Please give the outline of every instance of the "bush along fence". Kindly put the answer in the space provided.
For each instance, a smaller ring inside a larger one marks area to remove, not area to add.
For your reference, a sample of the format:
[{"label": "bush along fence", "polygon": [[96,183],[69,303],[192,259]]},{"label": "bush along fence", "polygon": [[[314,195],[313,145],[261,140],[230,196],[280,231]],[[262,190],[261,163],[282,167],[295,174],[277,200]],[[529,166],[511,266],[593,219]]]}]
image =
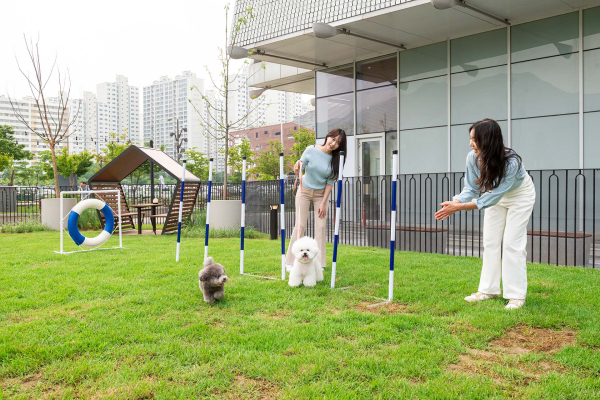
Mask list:
[{"label": "bush along fence", "polygon": [[[586,169],[564,170],[534,170],[528,171],[536,187],[536,202],[528,225],[527,260],[531,262],[600,268],[600,169]],[[421,174],[402,174],[397,176],[396,249],[401,250],[464,256],[482,257],[483,252],[482,241],[484,210],[473,210],[456,213],[445,221],[438,221],[433,217],[441,202],[448,200],[461,191],[464,183],[464,173],[425,173]],[[391,176],[351,177],[343,179],[339,244],[390,248]],[[39,219],[40,198],[54,197],[54,189],[41,187],[12,187],[0,186],[0,224],[13,223],[29,218]],[[279,205],[279,181],[246,182],[246,226],[253,225],[259,232],[270,233],[270,205]],[[284,180],[285,201],[286,236],[290,236],[295,222],[295,200],[292,195],[293,179]],[[152,202],[150,185],[122,185],[128,204]],[[327,240],[333,243],[337,190],[337,184],[330,195],[327,216]],[[154,198],[167,205],[176,189],[175,185],[155,185]],[[241,200],[241,183],[228,183],[228,195],[231,200]],[[208,185],[202,182],[195,210],[205,209]],[[211,199],[224,199],[222,184],[213,182]],[[306,235],[314,236],[315,211],[311,205]],[[280,218],[277,218],[277,232],[280,232]]]}]

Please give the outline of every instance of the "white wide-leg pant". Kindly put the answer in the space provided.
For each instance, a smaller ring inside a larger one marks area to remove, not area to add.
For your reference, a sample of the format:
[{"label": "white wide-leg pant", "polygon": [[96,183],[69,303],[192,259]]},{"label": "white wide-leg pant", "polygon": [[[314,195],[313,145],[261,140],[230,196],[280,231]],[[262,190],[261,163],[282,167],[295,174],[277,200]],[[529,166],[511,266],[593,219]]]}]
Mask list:
[{"label": "white wide-leg pant", "polygon": [[534,206],[536,194],[534,184],[528,174],[519,188],[506,193],[502,199],[495,205],[485,210],[483,233],[483,244],[484,248],[482,272],[478,291],[487,294],[501,294],[501,278],[503,283],[503,298],[508,299],[525,299],[527,291],[527,267],[526,263],[527,225]]}]

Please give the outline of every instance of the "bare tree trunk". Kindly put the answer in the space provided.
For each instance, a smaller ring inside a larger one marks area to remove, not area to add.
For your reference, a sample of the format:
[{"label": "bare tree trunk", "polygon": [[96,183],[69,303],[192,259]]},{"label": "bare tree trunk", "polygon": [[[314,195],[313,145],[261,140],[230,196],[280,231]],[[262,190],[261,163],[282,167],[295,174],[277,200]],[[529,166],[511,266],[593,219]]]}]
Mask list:
[{"label": "bare tree trunk", "polygon": [[58,174],[56,160],[55,147],[54,143],[50,143],[50,148],[52,156],[52,160],[54,177],[55,188],[56,198],[60,198],[60,188],[58,178]]}]

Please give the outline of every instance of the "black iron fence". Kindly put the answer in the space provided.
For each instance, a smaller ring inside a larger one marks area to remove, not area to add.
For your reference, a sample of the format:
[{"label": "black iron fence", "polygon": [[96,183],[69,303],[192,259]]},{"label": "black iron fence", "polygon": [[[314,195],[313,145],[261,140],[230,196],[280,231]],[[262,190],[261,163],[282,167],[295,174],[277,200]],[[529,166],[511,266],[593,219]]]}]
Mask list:
[{"label": "black iron fence", "polygon": [[[583,169],[579,170],[538,170],[529,172],[536,188],[536,202],[528,226],[527,261],[563,265],[576,265],[600,268],[600,211],[600,195],[597,190],[600,186],[600,169]],[[465,256],[481,257],[483,252],[482,241],[484,211],[474,210],[457,213],[442,222],[433,218],[441,202],[448,200],[461,191],[464,184],[464,173],[399,174],[397,191],[396,249],[402,250]],[[343,178],[340,232],[340,244],[390,248],[390,206],[391,176]],[[39,219],[40,199],[54,196],[54,187],[0,187],[0,224],[15,222],[28,218]],[[246,193],[246,224],[254,226],[259,231],[268,233],[270,228],[269,206],[280,203],[279,181],[247,182]],[[286,236],[290,237],[296,220],[295,199],[292,194],[293,180],[285,180],[285,214]],[[124,185],[123,188],[128,204],[152,202],[151,185]],[[327,226],[327,240],[333,242],[337,183],[328,201]],[[170,204],[176,185],[155,185],[154,195],[161,203]],[[208,185],[202,182],[195,209],[205,209]],[[228,198],[238,200],[241,196],[241,183],[229,183]],[[224,197],[222,183],[213,183],[211,200],[218,200]],[[307,234],[313,236],[315,212],[312,205],[308,222]]]}]

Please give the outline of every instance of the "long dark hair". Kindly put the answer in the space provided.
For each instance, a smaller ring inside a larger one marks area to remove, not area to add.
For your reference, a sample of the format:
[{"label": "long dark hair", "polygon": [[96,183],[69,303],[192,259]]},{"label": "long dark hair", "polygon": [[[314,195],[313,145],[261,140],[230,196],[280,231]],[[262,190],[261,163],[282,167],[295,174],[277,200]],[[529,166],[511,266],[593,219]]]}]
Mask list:
[{"label": "long dark hair", "polygon": [[520,169],[522,162],[521,157],[512,149],[504,146],[503,138],[500,126],[495,120],[489,119],[484,119],[473,124],[469,129],[469,132],[474,131],[474,141],[478,150],[478,154],[476,157],[476,163],[481,173],[476,182],[479,187],[480,194],[484,193],[493,189],[497,188],[504,177],[510,160],[514,158],[518,161],[518,168]]},{"label": "long dark hair", "polygon": [[335,140],[339,136],[341,136],[340,144],[338,148],[332,152],[332,157],[330,161],[330,166],[332,171],[331,175],[331,179],[336,179],[339,175],[339,168],[340,152],[343,151],[346,155],[344,159],[344,165],[347,155],[346,148],[346,134],[344,130],[339,128],[335,128],[330,131],[325,138],[323,145],[327,144],[327,140],[330,136]]}]

